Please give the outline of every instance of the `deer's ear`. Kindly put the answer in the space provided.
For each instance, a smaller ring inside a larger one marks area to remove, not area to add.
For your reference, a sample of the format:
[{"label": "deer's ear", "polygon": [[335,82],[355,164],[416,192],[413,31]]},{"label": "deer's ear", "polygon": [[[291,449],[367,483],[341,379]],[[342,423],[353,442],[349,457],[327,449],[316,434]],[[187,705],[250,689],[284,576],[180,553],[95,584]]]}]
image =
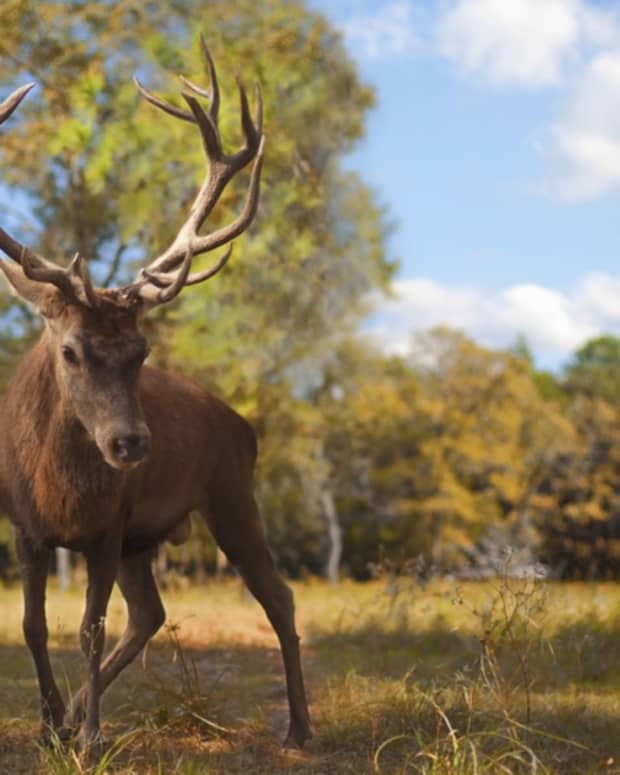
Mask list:
[{"label": "deer's ear", "polygon": [[4,260],[0,260],[0,267],[14,294],[29,304],[41,315],[49,319],[56,317],[61,313],[65,305],[63,298],[58,289],[48,283],[31,280],[25,275],[23,270],[18,264]]}]

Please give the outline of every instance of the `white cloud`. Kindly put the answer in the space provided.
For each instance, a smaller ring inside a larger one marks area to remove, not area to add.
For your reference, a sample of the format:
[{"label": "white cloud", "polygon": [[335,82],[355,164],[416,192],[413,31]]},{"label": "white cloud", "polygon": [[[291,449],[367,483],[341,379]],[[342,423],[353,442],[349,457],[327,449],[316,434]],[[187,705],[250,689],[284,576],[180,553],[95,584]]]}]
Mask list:
[{"label": "white cloud", "polygon": [[439,52],[467,71],[493,83],[538,86],[556,84],[562,80],[565,66],[579,55],[583,45],[590,44],[596,46],[607,45],[618,37],[617,18],[610,12],[605,12],[582,0],[459,0],[451,3],[439,18],[437,28],[437,45]]},{"label": "white cloud", "polygon": [[605,273],[591,273],[584,278],[579,288],[578,302],[581,308],[592,317],[597,319],[605,330],[618,330],[620,326],[620,277],[613,277]]},{"label": "white cloud", "polygon": [[348,16],[340,19],[340,26],[346,39],[358,55],[369,57],[402,56],[423,52],[449,58],[462,70],[479,80],[500,87],[560,87],[555,98],[560,106],[554,120],[541,129],[537,144],[546,168],[535,185],[537,191],[559,201],[575,201],[590,199],[620,190],[620,7],[617,3],[605,7],[592,0],[429,0],[424,4],[419,0],[349,0]]},{"label": "white cloud", "polygon": [[574,200],[590,198],[620,189],[620,47],[600,54],[593,58],[585,69],[568,98],[564,111],[549,131],[547,141],[542,144],[542,151],[551,163],[551,174],[543,187],[556,198]]},{"label": "white cloud", "polygon": [[356,15],[340,24],[345,39],[354,47],[360,47],[364,55],[373,58],[388,55],[405,55],[410,53],[418,46],[418,39],[415,28],[416,10],[412,2],[405,0],[395,0],[383,4],[373,13],[367,12]]},{"label": "white cloud", "polygon": [[604,10],[584,0],[453,0],[437,21],[437,50],[466,70],[493,84],[539,86],[562,84],[566,89],[565,105],[554,122],[545,130],[544,139],[537,144],[549,168],[539,188],[557,200],[572,201],[597,197],[620,189],[620,16],[618,10]]},{"label": "white cloud", "polygon": [[443,325],[461,330],[478,342],[492,348],[504,348],[513,345],[519,336],[523,335],[540,363],[554,366],[564,361],[587,340],[603,333],[620,334],[620,276],[614,277],[601,272],[585,275],[569,294],[532,284],[519,284],[492,294],[486,294],[478,289],[445,287],[430,279],[410,279],[397,281],[394,285],[395,297],[380,304],[368,332],[392,352],[404,353],[409,349],[412,333]]}]

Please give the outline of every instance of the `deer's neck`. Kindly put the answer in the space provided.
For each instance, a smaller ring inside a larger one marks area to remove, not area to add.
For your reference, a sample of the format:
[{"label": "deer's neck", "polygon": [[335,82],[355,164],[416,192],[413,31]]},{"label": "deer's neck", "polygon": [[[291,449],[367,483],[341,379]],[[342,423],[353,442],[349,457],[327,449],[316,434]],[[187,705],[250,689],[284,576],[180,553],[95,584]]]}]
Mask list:
[{"label": "deer's neck", "polygon": [[[67,403],[57,383],[53,355],[44,335],[37,345],[27,354],[16,374],[7,399],[13,420],[12,432],[17,460],[40,518],[54,527],[56,537],[70,542],[74,533],[83,532],[84,525],[93,522],[94,512],[114,511],[119,495],[120,474],[106,464],[94,442],[89,436]],[[101,528],[100,520],[96,517],[95,521]]]},{"label": "deer's neck", "polygon": [[20,459],[32,461],[30,468],[37,468],[48,454],[62,450],[70,456],[81,453],[81,440],[80,425],[60,391],[56,378],[54,358],[45,333],[39,341],[27,354],[23,359],[10,386],[7,401],[11,410],[17,454]]}]

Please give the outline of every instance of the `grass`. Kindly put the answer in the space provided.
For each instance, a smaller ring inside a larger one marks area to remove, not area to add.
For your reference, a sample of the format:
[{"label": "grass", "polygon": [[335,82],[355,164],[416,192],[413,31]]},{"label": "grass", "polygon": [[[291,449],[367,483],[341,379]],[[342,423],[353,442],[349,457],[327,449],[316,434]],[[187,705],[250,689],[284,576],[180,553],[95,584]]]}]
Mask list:
[{"label": "grass", "polygon": [[[501,579],[483,583],[434,582],[423,587],[409,579],[387,578],[363,585],[346,582],[336,589],[315,581],[294,585],[315,736],[303,752],[282,752],[280,742],[286,733],[287,709],[279,651],[274,636],[259,607],[235,581],[165,594],[169,624],[103,697],[103,732],[109,744],[105,757],[90,773],[185,775],[215,773],[423,773],[430,775],[620,773],[620,588],[613,584],[562,584]],[[0,772],[75,775],[88,771],[73,752],[60,744],[44,749],[38,743],[38,693],[32,665],[21,635],[21,593],[19,588],[0,589]],[[82,591],[61,594],[52,586],[48,595],[50,646],[57,677],[66,694],[79,686],[84,670],[76,635],[82,610]],[[116,594],[111,601],[107,625],[110,641],[119,636],[124,622],[123,602]]]}]

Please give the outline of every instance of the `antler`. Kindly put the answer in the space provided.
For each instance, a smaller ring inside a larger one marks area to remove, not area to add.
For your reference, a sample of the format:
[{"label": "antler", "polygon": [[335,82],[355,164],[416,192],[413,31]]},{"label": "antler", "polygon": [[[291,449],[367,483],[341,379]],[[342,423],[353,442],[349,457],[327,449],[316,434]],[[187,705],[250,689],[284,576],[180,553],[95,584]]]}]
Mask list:
[{"label": "antler", "polygon": [[[77,253],[68,268],[62,268],[44,258],[18,242],[0,228],[0,247],[7,255],[20,264],[25,274],[29,279],[52,284],[59,288],[69,303],[93,307],[98,306],[98,298],[92,286],[85,261]],[[4,123],[11,115],[25,97],[36,84],[30,83],[19,88],[0,104],[0,124]]]},{"label": "antler", "polygon": [[[189,107],[188,111],[170,104],[150,92],[135,78],[136,86],[147,101],[161,110],[175,117],[198,126],[208,163],[206,177],[193,203],[188,217],[170,246],[139,273],[134,282],[122,289],[124,295],[138,297],[151,305],[169,301],[177,295],[184,286],[202,282],[217,273],[230,258],[232,246],[211,268],[197,273],[189,274],[193,257],[213,250],[232,241],[250,225],[257,211],[263,155],[262,115],[263,111],[260,89],[256,87],[257,116],[255,124],[252,118],[245,89],[241,81],[237,78],[240,102],[241,123],[245,141],[244,147],[233,155],[226,155],[223,151],[218,125],[220,95],[215,66],[202,35],[200,41],[211,84],[210,92],[184,78],[182,96]],[[213,209],[225,187],[235,174],[248,164],[254,158],[246,200],[242,211],[234,221],[212,233],[200,235],[199,230]],[[211,104],[206,111],[195,97],[207,98]]]},{"label": "antler", "polygon": [[[190,274],[193,257],[230,243],[250,225],[256,213],[258,204],[264,140],[262,132],[263,110],[260,88],[256,87],[256,123],[252,118],[245,89],[238,77],[237,84],[239,92],[242,130],[245,139],[244,148],[231,155],[224,154],[218,126],[220,95],[215,66],[202,35],[200,41],[212,87],[209,92],[182,77],[184,88],[182,95],[188,106],[188,111],[170,104],[151,93],[135,78],[136,86],[148,102],[167,113],[198,126],[208,163],[206,177],[194,201],[188,217],[170,246],[139,273],[133,283],[118,289],[118,293],[128,299],[141,300],[150,306],[172,300],[185,286],[202,282],[216,274],[227,263],[232,251],[232,245],[211,268]],[[90,279],[86,261],[77,253],[68,268],[62,268],[21,244],[0,228],[0,249],[21,265],[25,275],[30,279],[55,285],[69,303],[92,307],[98,306],[100,301]],[[212,233],[200,235],[199,231],[232,177],[254,159],[244,208],[234,221]],[[7,120],[35,84],[27,84],[13,92],[0,106],[0,124]],[[203,109],[196,97],[207,98],[210,102],[209,109]]]},{"label": "antler", "polygon": [[29,83],[17,89],[7,98],[0,105],[0,124],[7,120],[28,93],[37,84],[33,83]]},{"label": "antler", "polygon": [[[19,88],[7,97],[0,105],[0,124],[4,123],[12,114],[35,84],[31,83]],[[21,263],[21,256],[27,249],[8,235],[4,230],[0,228],[0,248],[16,262]]]}]

